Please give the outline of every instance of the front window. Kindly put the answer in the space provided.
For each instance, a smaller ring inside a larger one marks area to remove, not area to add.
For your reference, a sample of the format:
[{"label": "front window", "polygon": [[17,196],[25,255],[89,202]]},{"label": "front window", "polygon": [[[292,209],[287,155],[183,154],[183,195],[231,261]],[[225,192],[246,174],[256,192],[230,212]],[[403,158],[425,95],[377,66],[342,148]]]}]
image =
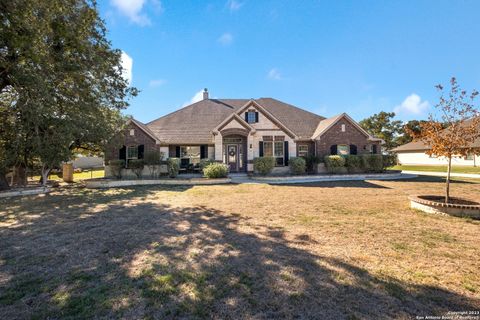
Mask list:
[{"label": "front window", "polygon": [[272,157],[273,155],[273,142],[271,141],[266,141],[263,143],[264,149],[264,156],[267,157]]},{"label": "front window", "polygon": [[181,146],[180,151],[180,158],[183,159],[187,160],[188,159],[189,164],[198,164],[200,161],[200,146]]},{"label": "front window", "polygon": [[263,157],[275,157],[276,166],[284,166],[284,159],[285,155],[284,144],[284,136],[274,136],[276,137],[268,136],[263,136]]},{"label": "front window", "polygon": [[254,111],[248,111],[247,114],[247,122],[250,123],[255,123],[256,121],[256,112]]},{"label": "front window", "polygon": [[307,157],[308,155],[309,150],[308,145],[299,145],[298,148],[298,156],[301,157]]},{"label": "front window", "polygon": [[137,159],[138,157],[138,147],[136,146],[128,146],[127,153],[127,159]]},{"label": "front window", "polygon": [[349,155],[350,153],[349,146],[347,145],[338,145],[337,148],[337,154],[340,155],[344,156],[345,155]]}]

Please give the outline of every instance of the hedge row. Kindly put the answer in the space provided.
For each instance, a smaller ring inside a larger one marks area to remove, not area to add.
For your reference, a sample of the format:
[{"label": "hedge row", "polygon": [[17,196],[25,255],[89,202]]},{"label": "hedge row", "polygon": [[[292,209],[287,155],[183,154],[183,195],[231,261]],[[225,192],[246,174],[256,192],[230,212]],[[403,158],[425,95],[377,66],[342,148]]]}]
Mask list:
[{"label": "hedge row", "polygon": [[383,172],[386,168],[391,166],[396,163],[396,158],[393,156],[384,156],[375,154],[373,155],[350,155],[344,156],[334,155],[325,157],[325,163],[327,170],[331,173],[359,173],[363,172],[372,173],[376,173]]}]

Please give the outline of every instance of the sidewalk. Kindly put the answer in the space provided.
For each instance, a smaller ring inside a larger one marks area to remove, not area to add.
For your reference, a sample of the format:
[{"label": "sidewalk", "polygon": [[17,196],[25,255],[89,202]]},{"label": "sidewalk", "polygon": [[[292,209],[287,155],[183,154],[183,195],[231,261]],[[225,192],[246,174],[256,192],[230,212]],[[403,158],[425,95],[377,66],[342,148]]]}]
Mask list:
[{"label": "sidewalk", "polygon": [[[446,177],[448,173],[444,172],[438,172],[420,171],[416,171],[402,170],[402,173],[408,174],[419,175],[435,176],[440,177]],[[458,173],[451,173],[451,177],[458,177],[467,178],[480,179],[480,174],[459,173]]]},{"label": "sidewalk", "polygon": [[231,181],[232,183],[243,184],[291,184],[306,183],[319,182],[342,181],[374,180],[391,180],[415,178],[417,175],[398,173],[396,174],[356,174],[334,175],[325,174],[321,175],[301,176],[275,176],[259,177],[261,176],[250,177],[245,174],[239,175],[230,175]]}]

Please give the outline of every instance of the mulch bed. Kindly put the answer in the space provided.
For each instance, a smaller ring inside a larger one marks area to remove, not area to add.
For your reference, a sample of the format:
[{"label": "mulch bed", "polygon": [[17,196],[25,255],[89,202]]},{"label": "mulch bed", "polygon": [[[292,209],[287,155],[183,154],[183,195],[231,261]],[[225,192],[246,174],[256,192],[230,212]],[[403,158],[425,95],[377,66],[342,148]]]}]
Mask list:
[{"label": "mulch bed", "polygon": [[[480,203],[474,201],[462,199],[460,198],[450,197],[448,204],[469,205],[480,205]],[[418,196],[418,198],[425,200],[442,203],[445,203],[445,197],[443,196],[437,196],[429,195],[425,196],[421,195],[423,196]]]}]

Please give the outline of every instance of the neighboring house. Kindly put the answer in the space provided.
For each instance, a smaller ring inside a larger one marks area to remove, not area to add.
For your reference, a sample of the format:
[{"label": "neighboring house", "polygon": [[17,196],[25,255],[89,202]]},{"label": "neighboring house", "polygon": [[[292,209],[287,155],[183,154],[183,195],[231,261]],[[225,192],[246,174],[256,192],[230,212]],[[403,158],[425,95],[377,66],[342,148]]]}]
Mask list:
[{"label": "neighboring house", "polygon": [[[426,152],[432,148],[421,141],[414,141],[393,149],[392,151],[398,155],[399,164],[406,165],[444,165],[448,164],[448,159],[444,157],[437,157],[428,155]],[[467,156],[458,156],[452,158],[452,165],[467,166],[476,166],[480,164],[480,138],[467,148],[479,150],[476,155],[472,152],[469,152]]]},{"label": "neighboring house", "polygon": [[75,159],[74,159],[72,163],[74,168],[77,169],[77,168],[82,169],[102,168],[104,165],[104,161],[103,157],[91,156],[86,156],[79,154],[77,154]]},{"label": "neighboring house", "polygon": [[206,88],[202,100],[162,117],[145,124],[131,118],[127,127],[107,149],[105,153],[105,161],[116,159],[126,160],[142,158],[146,150],[160,150],[166,157],[175,157],[180,159],[182,168],[197,167],[201,159],[209,159],[228,164],[231,172],[253,172],[253,160],[257,157],[273,156],[276,160],[276,172],[288,169],[289,158],[300,156],[315,155],[322,158],[331,154],[361,154],[380,153],[380,144],[382,140],[371,136],[345,113],[328,119],[286,103],[271,98],[249,99],[209,99]]}]

